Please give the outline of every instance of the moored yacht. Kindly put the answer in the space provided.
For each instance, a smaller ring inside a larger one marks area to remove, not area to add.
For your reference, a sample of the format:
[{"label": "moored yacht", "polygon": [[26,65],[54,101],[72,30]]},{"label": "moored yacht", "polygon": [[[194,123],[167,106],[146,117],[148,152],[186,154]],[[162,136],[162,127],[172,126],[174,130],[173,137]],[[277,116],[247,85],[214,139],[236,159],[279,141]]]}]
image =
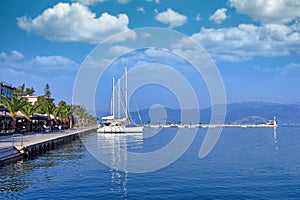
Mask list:
[{"label": "moored yacht", "polygon": [[118,80],[118,118],[115,118],[115,114],[114,116],[115,111],[114,92],[115,94],[114,87],[114,78],[112,81],[112,89],[111,110],[111,115],[109,116],[102,117],[103,122],[100,124],[98,126],[97,132],[100,133],[142,133],[144,127],[145,126],[132,124],[128,113],[128,83],[127,72],[127,68],[125,68],[125,96],[125,111],[126,117],[124,118],[120,118],[120,109],[121,105],[120,100],[120,80]]}]

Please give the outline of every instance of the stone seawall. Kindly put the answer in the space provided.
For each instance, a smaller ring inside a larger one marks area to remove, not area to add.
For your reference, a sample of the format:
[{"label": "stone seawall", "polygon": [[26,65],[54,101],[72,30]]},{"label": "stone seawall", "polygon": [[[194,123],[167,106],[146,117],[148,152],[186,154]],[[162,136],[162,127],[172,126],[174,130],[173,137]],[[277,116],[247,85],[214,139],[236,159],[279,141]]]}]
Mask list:
[{"label": "stone seawall", "polygon": [[[0,157],[0,166],[2,166],[19,161],[23,159],[33,159],[47,152],[48,151],[53,150],[63,145],[79,138],[79,136],[91,133],[96,131],[97,127],[90,127],[86,128],[74,129],[66,131],[60,131],[53,133],[36,134],[26,135],[19,135],[17,139],[22,140],[18,146],[18,142],[14,142],[14,146],[3,148],[4,150],[7,149],[10,151],[4,155]],[[17,138],[13,138],[12,141],[16,139]]]}]

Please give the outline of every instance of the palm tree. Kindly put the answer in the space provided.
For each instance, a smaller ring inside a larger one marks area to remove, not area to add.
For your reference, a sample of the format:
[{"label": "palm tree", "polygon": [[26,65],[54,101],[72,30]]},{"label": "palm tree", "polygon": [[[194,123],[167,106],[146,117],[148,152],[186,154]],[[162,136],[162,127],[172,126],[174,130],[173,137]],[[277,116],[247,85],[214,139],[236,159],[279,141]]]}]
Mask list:
[{"label": "palm tree", "polygon": [[57,121],[57,117],[59,116],[61,111],[61,107],[57,106],[59,107],[56,107],[54,108],[52,113],[54,117],[54,121],[56,122]]},{"label": "palm tree", "polygon": [[61,120],[65,123],[69,122],[68,123],[70,124],[68,124],[71,129],[72,127],[73,111],[73,106],[71,105],[66,105],[65,107],[61,107],[60,116]]},{"label": "palm tree", "polygon": [[73,114],[73,106],[71,105],[67,105],[65,109],[66,111],[67,118],[69,121],[69,127],[72,128],[72,124]]},{"label": "palm tree", "polygon": [[74,105],[73,107],[75,115],[77,116],[77,122],[78,126],[81,126],[82,125],[82,121],[84,116],[86,112],[86,109],[81,105]]},{"label": "palm tree", "polygon": [[51,103],[49,102],[48,102],[41,104],[42,108],[42,109],[47,115],[47,124],[45,125],[50,126],[51,126],[51,131],[53,128],[53,124],[51,122],[51,116],[53,113],[55,108],[55,104],[51,102]]},{"label": "palm tree", "polygon": [[11,100],[10,98],[9,100],[6,96],[2,95],[1,100],[4,104],[8,110],[10,114],[9,114],[12,119],[11,129],[12,127],[13,131],[16,127],[16,120],[17,112],[22,110],[23,106],[27,105],[26,104],[26,99],[22,97],[20,98],[15,97],[17,96],[12,96]]},{"label": "palm tree", "polygon": [[55,108],[55,105],[52,103],[47,103],[43,105],[43,110],[46,112],[48,120],[51,120],[51,113],[52,115]]},{"label": "palm tree", "polygon": [[85,113],[83,119],[84,117],[85,124],[83,125],[93,125],[97,124],[97,122],[98,118],[91,115],[87,113]]},{"label": "palm tree", "polygon": [[60,116],[60,120],[65,124],[66,123],[68,118],[68,114],[67,107],[62,107],[64,108],[61,108],[59,116]]},{"label": "palm tree", "polygon": [[32,104],[27,102],[22,108],[21,111],[25,116],[27,121],[26,125],[27,123],[27,131],[30,131],[30,118],[31,118],[33,114],[37,109],[40,105],[34,104],[36,105],[32,105]]}]

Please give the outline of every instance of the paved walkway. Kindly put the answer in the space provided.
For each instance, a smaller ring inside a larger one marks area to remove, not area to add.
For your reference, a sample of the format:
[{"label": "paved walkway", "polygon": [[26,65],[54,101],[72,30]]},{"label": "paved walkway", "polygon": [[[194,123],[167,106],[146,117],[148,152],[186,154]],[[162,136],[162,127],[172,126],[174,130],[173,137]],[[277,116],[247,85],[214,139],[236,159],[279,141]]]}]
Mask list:
[{"label": "paved walkway", "polygon": [[[47,133],[26,133],[23,137],[23,146],[29,146],[33,144],[36,144],[51,140],[65,136],[69,135],[86,130],[91,129],[91,127],[87,127],[89,128],[84,128],[72,129],[55,131]],[[0,158],[6,157],[6,156],[14,154],[16,150],[12,147],[12,142],[13,138],[11,134],[10,136],[0,136]],[[15,136],[14,139],[14,146],[21,146],[21,140],[22,136]]]}]

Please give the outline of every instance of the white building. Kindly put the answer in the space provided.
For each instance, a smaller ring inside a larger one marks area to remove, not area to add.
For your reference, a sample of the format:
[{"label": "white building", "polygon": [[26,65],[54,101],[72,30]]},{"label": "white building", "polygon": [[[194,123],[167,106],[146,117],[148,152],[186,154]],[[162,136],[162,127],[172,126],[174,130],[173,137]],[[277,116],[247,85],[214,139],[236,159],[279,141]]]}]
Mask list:
[{"label": "white building", "polygon": [[26,95],[28,96],[22,96],[27,99],[27,101],[33,105],[36,101],[37,103],[38,97],[39,96],[32,96]]}]

